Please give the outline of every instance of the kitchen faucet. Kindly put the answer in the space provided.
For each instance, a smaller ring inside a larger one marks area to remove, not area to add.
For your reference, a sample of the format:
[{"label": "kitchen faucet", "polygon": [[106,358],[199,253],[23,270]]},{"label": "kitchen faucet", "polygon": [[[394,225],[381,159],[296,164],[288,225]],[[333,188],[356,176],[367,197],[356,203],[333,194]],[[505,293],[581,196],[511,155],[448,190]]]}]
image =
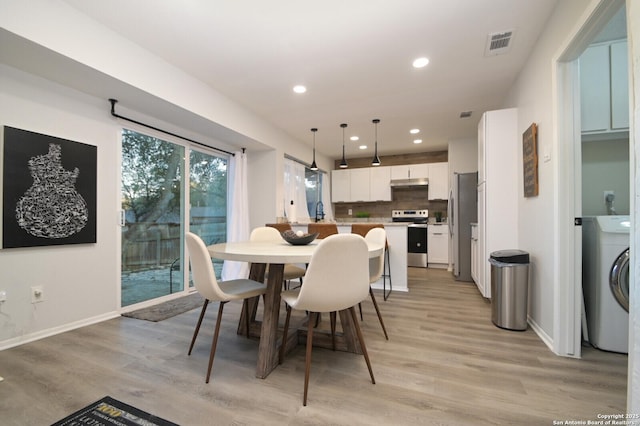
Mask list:
[{"label": "kitchen faucet", "polygon": [[320,220],[324,220],[325,215],[322,201],[318,201],[316,205],[315,220],[315,222],[319,222]]}]

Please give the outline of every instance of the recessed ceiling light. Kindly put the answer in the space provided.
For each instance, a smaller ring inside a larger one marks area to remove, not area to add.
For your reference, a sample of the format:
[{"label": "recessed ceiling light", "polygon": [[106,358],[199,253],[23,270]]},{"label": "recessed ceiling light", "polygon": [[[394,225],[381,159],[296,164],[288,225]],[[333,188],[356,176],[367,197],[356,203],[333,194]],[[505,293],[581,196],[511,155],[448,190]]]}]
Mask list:
[{"label": "recessed ceiling light", "polygon": [[412,142],[415,144],[419,144],[423,142],[422,139],[416,139]]},{"label": "recessed ceiling light", "polygon": [[367,149],[367,145],[360,145],[359,148],[361,150]]},{"label": "recessed ceiling light", "polygon": [[429,64],[429,59],[425,57],[422,57],[415,59],[412,64],[414,68],[422,68]]},{"label": "recessed ceiling light", "polygon": [[415,128],[410,130],[410,134],[416,134],[420,132],[420,129]]},{"label": "recessed ceiling light", "polygon": [[350,139],[351,141],[355,141],[359,140],[359,137],[357,136],[351,136]]},{"label": "recessed ceiling light", "polygon": [[304,93],[308,90],[307,89],[305,86],[301,85],[297,85],[295,87],[294,85],[293,91],[296,93],[300,93],[298,94]]}]

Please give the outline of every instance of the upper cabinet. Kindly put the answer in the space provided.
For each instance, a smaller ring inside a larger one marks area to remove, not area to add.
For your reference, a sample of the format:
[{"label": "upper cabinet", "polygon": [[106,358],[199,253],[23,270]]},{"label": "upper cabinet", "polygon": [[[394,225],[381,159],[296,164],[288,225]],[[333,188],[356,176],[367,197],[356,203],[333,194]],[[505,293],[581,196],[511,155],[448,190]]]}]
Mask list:
[{"label": "upper cabinet", "polygon": [[598,134],[628,131],[629,127],[628,63],[627,40],[595,44],[586,49],[580,58],[581,118],[582,134]]},{"label": "upper cabinet", "polygon": [[350,170],[351,176],[350,182],[351,194],[351,201],[371,201],[370,194],[370,168],[358,168]]},{"label": "upper cabinet", "polygon": [[370,168],[370,201],[392,201],[390,184],[392,167],[388,166],[379,166]]},{"label": "upper cabinet", "polygon": [[432,163],[392,166],[385,166],[361,168],[331,170],[332,202],[365,202],[392,201],[392,196],[390,182],[395,179],[428,178],[428,200],[448,200],[449,185],[447,161],[440,163]]},{"label": "upper cabinet", "polygon": [[390,186],[391,174],[391,167],[379,167],[348,169],[331,170],[332,202],[362,202],[391,201],[391,190]]},{"label": "upper cabinet", "polygon": [[391,166],[391,180],[402,179],[429,178],[429,163],[420,164],[402,165]]},{"label": "upper cabinet", "polygon": [[449,193],[449,178],[448,163],[445,162],[441,163],[430,163],[428,173],[429,184],[428,189],[428,200],[444,200],[448,199]]},{"label": "upper cabinet", "polygon": [[331,194],[332,202],[346,202],[351,201],[351,177],[350,170],[346,169],[341,169],[337,170],[331,170]]}]

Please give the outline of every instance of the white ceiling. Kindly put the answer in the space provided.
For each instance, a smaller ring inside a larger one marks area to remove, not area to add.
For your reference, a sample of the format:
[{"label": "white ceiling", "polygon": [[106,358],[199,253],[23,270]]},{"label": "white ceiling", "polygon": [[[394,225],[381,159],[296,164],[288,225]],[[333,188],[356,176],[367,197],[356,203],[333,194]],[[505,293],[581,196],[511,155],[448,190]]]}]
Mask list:
[{"label": "white ceiling", "polygon": [[[372,155],[374,134],[372,119],[379,118],[378,141],[380,155],[445,150],[450,139],[475,138],[478,120],[482,112],[500,107],[558,0],[268,0],[192,0],[170,1],[146,0],[64,0],[71,6],[201,80],[261,116],[299,141],[312,145],[311,127],[317,127],[317,150],[333,158],[341,157],[342,131],[338,124],[347,123],[346,157],[366,157]],[[515,31],[510,50],[505,55],[484,56],[488,33]],[[427,56],[431,63],[424,69],[412,69],[411,62],[418,56]],[[411,128],[421,128],[422,145],[412,144]],[[297,84],[307,85],[307,94],[293,94],[292,87]],[[473,111],[471,118],[459,119],[461,111]],[[360,142],[348,141],[350,135],[360,135]],[[370,147],[363,152],[356,146],[364,142]]]}]

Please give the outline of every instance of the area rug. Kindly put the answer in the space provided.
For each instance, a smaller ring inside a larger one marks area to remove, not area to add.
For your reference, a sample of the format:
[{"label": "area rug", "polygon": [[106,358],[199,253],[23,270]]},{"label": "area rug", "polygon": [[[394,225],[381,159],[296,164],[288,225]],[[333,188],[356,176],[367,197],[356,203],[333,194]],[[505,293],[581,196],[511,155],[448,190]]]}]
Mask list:
[{"label": "area rug", "polygon": [[194,309],[202,306],[204,302],[204,298],[197,292],[192,294],[152,306],[129,312],[121,314],[123,316],[138,319],[156,322],[160,321]]},{"label": "area rug", "polygon": [[141,426],[139,425],[156,426],[178,426],[177,424],[160,418],[107,396],[53,424],[52,426],[93,425],[99,426],[103,425]]}]

